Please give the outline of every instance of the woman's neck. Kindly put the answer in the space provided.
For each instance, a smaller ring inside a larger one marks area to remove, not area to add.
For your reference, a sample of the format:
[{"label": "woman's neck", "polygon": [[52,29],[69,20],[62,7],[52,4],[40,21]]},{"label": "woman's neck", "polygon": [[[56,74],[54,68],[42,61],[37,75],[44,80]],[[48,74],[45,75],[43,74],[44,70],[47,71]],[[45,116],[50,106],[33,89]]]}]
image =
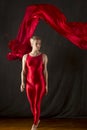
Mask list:
[{"label": "woman's neck", "polygon": [[37,50],[32,50],[30,53],[35,56],[39,54],[40,52]]}]

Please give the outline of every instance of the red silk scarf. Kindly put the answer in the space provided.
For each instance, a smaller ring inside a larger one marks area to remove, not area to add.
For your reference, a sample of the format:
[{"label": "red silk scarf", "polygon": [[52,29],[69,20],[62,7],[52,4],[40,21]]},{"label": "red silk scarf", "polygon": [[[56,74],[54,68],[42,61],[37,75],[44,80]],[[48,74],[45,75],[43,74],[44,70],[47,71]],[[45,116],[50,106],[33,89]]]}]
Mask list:
[{"label": "red silk scarf", "polygon": [[9,42],[9,47],[11,50],[12,51],[8,53],[7,58],[10,60],[21,59],[23,55],[30,52],[31,50],[31,48],[29,40],[32,36],[40,20],[41,19],[45,21],[47,23],[53,28],[60,34],[66,38],[70,41],[75,45],[82,49],[87,49],[87,23],[77,22],[68,22],[67,19],[63,13],[57,8],[53,5],[49,4],[36,4],[27,7],[25,13],[23,20],[19,28],[18,32],[17,37]]}]

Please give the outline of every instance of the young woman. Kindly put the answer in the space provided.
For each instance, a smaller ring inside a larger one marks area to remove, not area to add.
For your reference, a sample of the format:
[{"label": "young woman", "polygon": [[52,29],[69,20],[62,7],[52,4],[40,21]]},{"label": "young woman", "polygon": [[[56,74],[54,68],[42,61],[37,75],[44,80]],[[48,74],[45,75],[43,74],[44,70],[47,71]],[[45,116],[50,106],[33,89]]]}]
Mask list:
[{"label": "young woman", "polygon": [[40,121],[40,109],[41,101],[44,95],[48,93],[48,73],[47,68],[48,58],[46,54],[40,52],[41,44],[41,39],[37,36],[32,36],[34,37],[30,38],[31,48],[32,46],[32,51],[29,53],[24,55],[22,59],[22,63],[21,80],[21,86],[20,88],[22,93],[26,87],[26,92],[28,100],[29,101],[31,110],[34,117],[34,122],[32,126],[31,130],[36,130]]}]

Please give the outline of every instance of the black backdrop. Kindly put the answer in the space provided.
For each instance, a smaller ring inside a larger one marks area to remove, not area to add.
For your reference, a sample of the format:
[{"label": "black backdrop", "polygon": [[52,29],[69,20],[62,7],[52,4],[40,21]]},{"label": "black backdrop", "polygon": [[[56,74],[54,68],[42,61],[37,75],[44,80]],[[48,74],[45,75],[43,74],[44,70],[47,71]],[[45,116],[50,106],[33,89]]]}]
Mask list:
[{"label": "black backdrop", "polygon": [[[41,37],[42,41],[42,46],[41,51],[47,54],[48,56],[48,67],[49,81],[48,79],[49,85],[49,91],[48,95],[43,98],[41,106],[41,117],[67,118],[72,118],[87,117],[87,52],[86,50],[82,50],[77,47],[66,39],[64,38],[60,35],[47,24],[43,21],[40,21],[40,22],[35,32],[35,35],[37,35]],[[30,110],[30,106],[27,99],[26,94],[25,92],[21,93],[20,90],[20,79],[21,65],[21,61],[17,60],[13,61],[8,61],[6,57],[7,53],[9,52],[8,45],[8,41],[16,37],[18,30],[20,24],[23,18],[25,11],[26,7],[32,4],[39,3],[50,3],[56,6],[64,13],[68,20],[69,21],[77,21],[86,22],[87,20],[87,0],[49,0],[42,0],[44,1],[38,0],[13,0],[15,1],[9,0],[0,0],[0,117],[28,117],[32,116],[32,114]]]}]

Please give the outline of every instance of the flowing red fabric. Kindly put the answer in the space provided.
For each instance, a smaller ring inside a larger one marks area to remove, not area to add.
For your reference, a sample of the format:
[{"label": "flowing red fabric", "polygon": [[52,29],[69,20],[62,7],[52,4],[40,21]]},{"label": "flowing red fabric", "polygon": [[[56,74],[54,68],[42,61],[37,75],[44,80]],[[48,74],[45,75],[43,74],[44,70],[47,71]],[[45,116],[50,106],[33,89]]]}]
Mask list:
[{"label": "flowing red fabric", "polygon": [[32,36],[40,20],[40,19],[45,21],[47,23],[53,28],[60,34],[66,38],[70,41],[75,45],[82,49],[87,49],[87,24],[85,21],[84,23],[80,22],[68,22],[67,19],[63,13],[57,8],[53,5],[49,4],[36,4],[27,7],[25,13],[23,20],[19,28],[18,34],[16,38],[15,39],[10,41],[9,43],[9,47],[11,50],[12,51],[8,53],[7,57],[9,60],[20,59],[21,59],[23,55],[30,52],[31,50],[31,48],[29,40]]}]

